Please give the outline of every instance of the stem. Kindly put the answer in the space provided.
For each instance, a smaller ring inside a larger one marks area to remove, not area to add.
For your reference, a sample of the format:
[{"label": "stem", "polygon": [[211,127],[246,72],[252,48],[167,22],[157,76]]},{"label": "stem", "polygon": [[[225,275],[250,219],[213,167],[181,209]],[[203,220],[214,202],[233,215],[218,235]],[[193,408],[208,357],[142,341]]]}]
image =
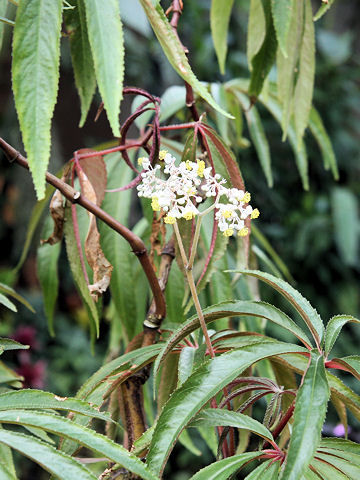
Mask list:
[{"label": "stem", "polygon": [[[207,347],[211,358],[215,358],[215,353],[212,345],[210,339],[201,307],[197,293],[194,279],[192,269],[188,261],[183,244],[177,223],[175,221],[174,229],[177,240],[179,247],[187,279],[190,289],[194,304],[204,336]],[[196,246],[194,241],[192,253],[196,251]]]}]

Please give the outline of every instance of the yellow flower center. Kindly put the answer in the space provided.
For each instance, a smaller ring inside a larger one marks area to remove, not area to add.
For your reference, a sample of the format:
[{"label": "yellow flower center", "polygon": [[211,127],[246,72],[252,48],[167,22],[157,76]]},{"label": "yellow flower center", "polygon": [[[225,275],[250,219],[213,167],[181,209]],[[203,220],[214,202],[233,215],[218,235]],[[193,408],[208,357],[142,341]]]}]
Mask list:
[{"label": "yellow flower center", "polygon": [[192,166],[189,160],[188,159],[185,163],[186,167],[186,169],[190,171],[192,170]]},{"label": "yellow flower center", "polygon": [[229,237],[233,235],[234,231],[232,228],[229,228],[223,232],[223,235],[227,237]]},{"label": "yellow flower center", "polygon": [[165,157],[168,152],[166,151],[168,150],[160,150],[159,153],[159,160],[164,160]]},{"label": "yellow flower center", "polygon": [[251,196],[249,192],[246,192],[242,200],[245,203],[249,203],[251,199]]},{"label": "yellow flower center", "polygon": [[249,231],[250,230],[246,227],[243,228],[238,232],[238,236],[244,237],[248,235]]},{"label": "yellow flower center", "polygon": [[145,158],[146,157],[139,157],[138,160],[138,164],[141,166],[142,165]]},{"label": "yellow flower center", "polygon": [[164,218],[164,222],[167,224],[174,224],[176,222],[176,218],[168,215]]},{"label": "yellow flower center", "polygon": [[224,211],[222,212],[222,216],[225,218],[230,218],[233,214],[233,212],[229,210]]},{"label": "yellow flower center", "polygon": [[257,208],[253,210],[251,214],[251,219],[255,219],[259,217],[260,213],[258,209]]},{"label": "yellow flower center", "polygon": [[203,177],[204,175],[204,173],[203,173],[205,169],[205,162],[202,160],[197,160],[198,170],[197,172],[199,177]]},{"label": "yellow flower center", "polygon": [[161,208],[158,202],[158,198],[156,197],[152,197],[152,199],[151,206],[154,211],[160,211],[161,209]]},{"label": "yellow flower center", "polygon": [[185,212],[187,213],[183,214],[183,218],[187,220],[190,220],[195,217],[195,214],[192,212]]}]

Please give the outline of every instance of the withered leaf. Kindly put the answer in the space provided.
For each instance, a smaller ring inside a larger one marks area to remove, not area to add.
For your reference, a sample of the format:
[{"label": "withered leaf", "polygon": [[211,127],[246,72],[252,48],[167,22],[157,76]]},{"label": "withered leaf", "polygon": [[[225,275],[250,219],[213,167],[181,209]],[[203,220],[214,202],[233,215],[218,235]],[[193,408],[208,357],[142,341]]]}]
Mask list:
[{"label": "withered leaf", "polygon": [[[88,212],[90,220],[88,232],[85,241],[85,254],[90,267],[93,271],[93,284],[89,285],[90,292],[95,301],[105,292],[110,283],[113,267],[106,258],[102,250],[100,243],[100,236],[96,222],[96,218],[92,213]],[[105,162],[102,157],[99,155],[89,158],[80,159],[78,164],[76,170],[80,183],[82,194],[99,207],[104,199],[107,180],[107,174]],[[87,153],[92,151],[84,148],[77,153]]]}]

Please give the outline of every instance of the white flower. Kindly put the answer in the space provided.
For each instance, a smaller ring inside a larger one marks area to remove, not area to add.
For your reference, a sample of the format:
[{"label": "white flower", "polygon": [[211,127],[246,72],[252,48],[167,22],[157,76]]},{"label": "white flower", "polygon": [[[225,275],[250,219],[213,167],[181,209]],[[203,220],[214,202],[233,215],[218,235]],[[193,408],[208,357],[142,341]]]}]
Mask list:
[{"label": "white flower", "polygon": [[[154,211],[162,210],[167,213],[164,219],[165,223],[172,224],[182,217],[189,221],[200,213],[197,205],[203,200],[198,191],[204,192],[207,197],[215,197],[213,206],[216,210],[215,216],[220,230],[225,236],[232,236],[236,231],[239,236],[245,236],[249,233],[244,221],[248,218],[256,218],[260,215],[258,209],[254,209],[248,204],[251,198],[249,193],[236,188],[225,188],[226,180],[218,174],[213,175],[211,166],[207,168],[203,160],[181,162],[177,166],[175,157],[166,151],[162,150],[159,155],[159,159],[165,161],[162,175],[160,164],[152,167],[148,158],[141,157],[138,162],[143,166],[142,183],[137,187],[139,196],[152,199],[151,205]],[[165,179],[163,174],[167,175]]]}]

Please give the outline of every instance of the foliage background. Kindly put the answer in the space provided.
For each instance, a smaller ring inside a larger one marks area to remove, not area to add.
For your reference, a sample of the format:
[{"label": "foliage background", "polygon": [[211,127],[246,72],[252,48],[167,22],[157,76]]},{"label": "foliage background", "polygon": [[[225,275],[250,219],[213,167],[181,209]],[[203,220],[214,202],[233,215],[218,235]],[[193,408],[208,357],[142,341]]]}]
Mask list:
[{"label": "foliage background", "polygon": [[[296,288],[305,295],[325,319],[342,311],[360,318],[359,275],[359,244],[360,228],[359,215],[360,171],[359,152],[360,130],[360,37],[356,35],[360,25],[360,6],[356,2],[341,0],[317,24],[317,64],[314,105],[320,112],[334,146],[340,171],[340,181],[335,183],[330,173],[324,171],[317,146],[308,138],[310,173],[310,191],[304,192],[288,145],[281,142],[280,127],[259,107],[271,150],[275,187],[268,189],[253,147],[239,149],[236,153],[247,185],[261,211],[261,221],[257,224],[287,265],[295,281]],[[28,257],[22,268],[17,288],[36,307],[36,316],[21,309],[19,315],[0,309],[0,335],[34,335],[34,345],[26,366],[30,385],[40,382],[41,386],[58,394],[74,394],[83,381],[100,365],[106,353],[108,325],[103,321],[101,338],[91,355],[84,318],[86,314],[74,289],[63,251],[60,266],[60,294],[55,322],[56,336],[53,340],[48,333],[36,271],[35,251],[40,236],[38,231]],[[190,49],[190,62],[200,80],[215,82],[247,75],[247,64],[245,56],[248,0],[236,1],[230,25],[228,58],[225,78],[219,73],[211,38],[209,22],[210,0],[186,1],[179,27],[182,42]],[[72,77],[68,44],[63,41],[59,96],[53,123],[53,145],[50,170],[55,173],[76,149],[109,141],[113,138],[105,115],[92,122],[101,98],[96,97],[84,129],[79,129],[79,104]],[[125,28],[126,55],[125,59],[126,73],[125,85],[142,87],[159,96],[168,86],[182,83],[163,55],[136,1],[121,0],[120,4]],[[29,217],[35,198],[30,176],[18,166],[9,166],[3,158],[0,164],[0,278],[8,279],[22,252]],[[0,54],[0,133],[10,143],[21,150],[21,142],[11,89],[9,42],[7,38]],[[359,330],[348,325],[333,352],[338,356],[357,353],[360,339]],[[264,287],[262,297],[277,304],[286,311],[287,306],[271,298],[272,292]],[[122,119],[129,113],[130,105],[127,100],[122,103]],[[15,366],[25,368],[21,359],[14,354],[11,360]],[[358,428],[354,421],[352,438],[360,442]],[[175,457],[174,462],[188,462],[186,454]],[[34,331],[19,329],[24,325],[33,327]],[[73,355],[67,355],[71,347]]]}]

